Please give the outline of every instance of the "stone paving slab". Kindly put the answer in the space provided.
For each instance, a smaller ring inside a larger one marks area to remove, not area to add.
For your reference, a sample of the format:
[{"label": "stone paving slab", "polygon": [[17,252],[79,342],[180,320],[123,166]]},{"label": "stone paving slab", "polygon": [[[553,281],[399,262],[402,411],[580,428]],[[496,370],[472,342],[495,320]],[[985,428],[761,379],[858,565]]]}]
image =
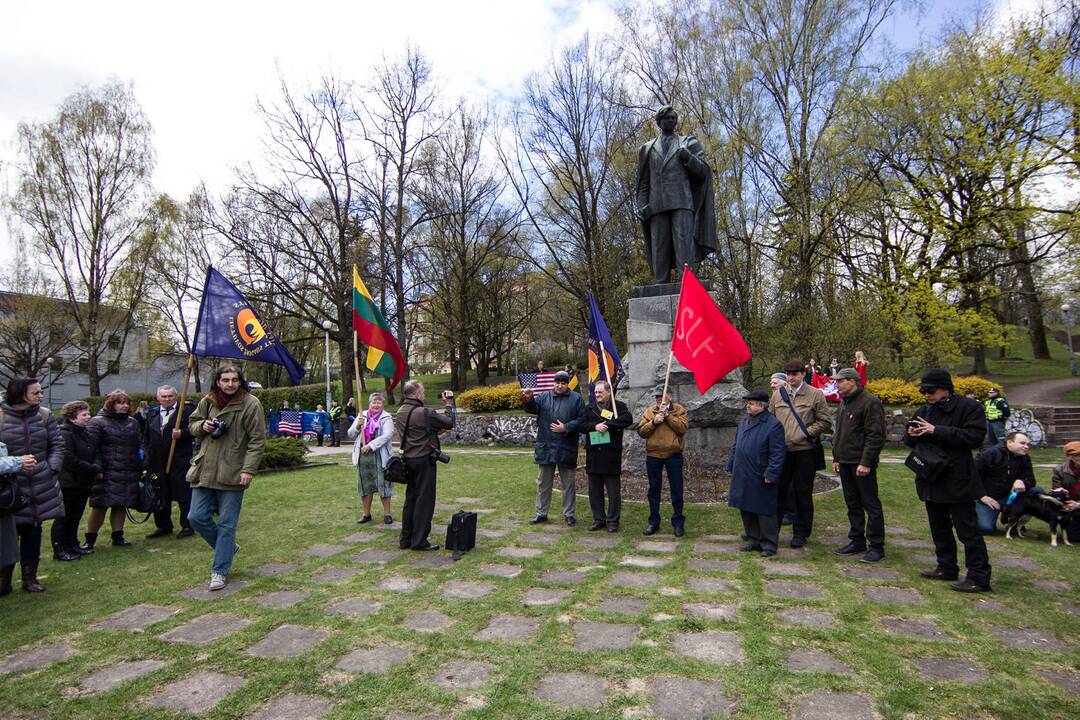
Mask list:
[{"label": "stone paving slab", "polygon": [[778,619],[786,624],[807,627],[835,627],[835,618],[830,612],[800,607],[791,607],[778,610],[776,614]]},{"label": "stone paving slab", "polygon": [[992,562],[993,566],[999,568],[1003,568],[1027,570],[1040,571],[1044,569],[1042,564],[1032,559],[1024,557],[1006,556],[994,556]]},{"label": "stone paving slab", "polygon": [[128,681],[156,671],[167,666],[166,662],[153,659],[120,662],[97,671],[82,679],[78,683],[78,691],[80,695],[89,696],[107,692]]},{"label": "stone paving slab", "polygon": [[583,537],[578,539],[578,544],[584,547],[596,549],[609,549],[617,547],[621,541],[619,538],[607,537]]},{"label": "stone paving slab", "polygon": [[468,690],[480,688],[484,685],[488,677],[494,669],[494,665],[485,661],[463,660],[447,662],[439,669],[433,678],[433,682],[441,687],[453,690],[464,689]]},{"label": "stone paving slab", "polygon": [[329,557],[341,553],[351,548],[345,545],[318,543],[307,548],[303,553],[309,557]]},{"label": "stone paving slab", "polygon": [[910,661],[919,674],[926,678],[934,680],[946,680],[958,682],[964,684],[976,684],[986,681],[989,677],[988,673],[970,660],[946,658],[917,658]]},{"label": "stone paving slab", "polygon": [[72,646],[60,643],[54,643],[21,650],[0,659],[0,675],[14,674],[43,668],[53,664],[77,652]]},{"label": "stone paving slab", "polygon": [[197,715],[216,707],[224,698],[242,688],[247,683],[243,677],[213,672],[199,672],[163,686],[149,698],[149,704],[153,706],[185,712]]},{"label": "stone paving slab", "polygon": [[355,596],[340,599],[327,606],[324,610],[329,613],[344,615],[355,618],[367,616],[376,612],[382,608],[382,603],[366,597]]},{"label": "stone paving slab", "polygon": [[739,562],[735,560],[722,560],[695,558],[691,558],[688,563],[688,567],[693,570],[733,573],[738,572],[739,566]]},{"label": "stone paving slab", "polygon": [[581,563],[590,564],[602,562],[608,557],[605,553],[590,551],[575,551],[566,556],[566,561],[572,563]]},{"label": "stone paving slab", "polygon": [[818,672],[842,674],[848,674],[852,671],[849,666],[838,660],[830,654],[819,650],[811,649],[794,649],[788,655],[783,666],[789,670],[801,672]]},{"label": "stone paving slab", "polygon": [[653,716],[665,720],[703,720],[707,718],[726,718],[731,716],[735,706],[735,700],[725,692],[722,684],[715,682],[707,682],[680,677],[658,676],[649,680],[649,689],[652,696],[651,709]]},{"label": "stone paving slab", "polygon": [[275,576],[282,575],[295,569],[299,566],[294,563],[268,563],[257,568],[253,571],[257,574],[265,576]]},{"label": "stone paving slab", "polygon": [[385,673],[395,665],[407,659],[412,655],[412,651],[408,648],[392,645],[383,645],[372,648],[363,648],[354,650],[343,657],[336,663],[336,667],[347,672],[370,674]]},{"label": "stone paving slab", "polygon": [[500,614],[492,618],[487,627],[477,633],[474,637],[479,640],[494,641],[519,642],[535,637],[539,631],[539,620],[533,617],[505,614]]},{"label": "stone paving slab", "polygon": [[534,544],[553,544],[559,541],[559,536],[551,533],[533,532],[521,534],[518,539],[520,542]]},{"label": "stone paving slab", "polygon": [[377,586],[380,589],[395,592],[411,592],[421,585],[422,579],[395,575],[384,578]]},{"label": "stone paving slab", "polygon": [[477,528],[477,536],[492,539],[504,538],[508,533],[508,531],[485,528]]},{"label": "stone paving slab", "polygon": [[710,534],[702,537],[702,541],[711,542],[727,543],[734,542],[739,542],[743,539],[738,535],[730,534]]},{"label": "stone paving slab", "polygon": [[890,632],[928,640],[946,641],[951,639],[938,627],[935,621],[926,618],[920,619],[911,619],[892,617],[880,618],[881,624]]},{"label": "stone paving slab", "polygon": [[692,576],[688,578],[687,583],[690,590],[701,593],[723,593],[731,591],[734,587],[734,581],[731,580],[699,576]]},{"label": "stone paving slab", "polygon": [[534,558],[544,554],[544,550],[539,548],[524,548],[511,546],[500,548],[496,553],[497,556],[523,559]]},{"label": "stone paving slab", "polygon": [[1080,606],[1062,603],[1060,606],[1063,611],[1067,613],[1075,616],[1080,617]]},{"label": "stone paving slab", "polygon": [[869,720],[880,717],[875,711],[872,702],[865,695],[853,693],[838,693],[823,689],[819,689],[795,699],[791,720]]},{"label": "stone paving slab", "polygon": [[1014,613],[1013,609],[996,600],[976,595],[971,601],[971,607],[976,610],[984,611],[988,612],[1005,614]]},{"label": "stone paving slab", "polygon": [[404,623],[407,627],[416,631],[428,633],[440,631],[451,625],[453,621],[447,615],[435,610],[428,610],[416,613],[408,617]]},{"label": "stone paving slab", "polygon": [[1058,580],[1042,578],[1038,578],[1031,581],[1033,587],[1044,592],[1063,593],[1071,591],[1071,586],[1066,582]]},{"label": "stone paving slab", "polygon": [[568,708],[598,708],[604,704],[609,685],[607,681],[597,676],[574,672],[569,673],[552,673],[542,678],[534,694],[537,698],[549,701]]},{"label": "stone paving slab", "polygon": [[607,584],[617,587],[638,588],[650,588],[655,586],[659,582],[660,578],[659,574],[648,572],[614,572],[607,580]]},{"label": "stone paving slab", "polygon": [[223,613],[209,613],[190,620],[157,636],[158,638],[169,642],[191,644],[206,644],[228,636],[241,630],[251,624],[250,620]]},{"label": "stone paving slab", "polygon": [[1080,673],[1066,670],[1057,670],[1041,669],[1035,671],[1048,680],[1075,696],[1080,697]]},{"label": "stone paving slab", "polygon": [[522,604],[529,607],[547,607],[557,605],[561,603],[572,594],[572,590],[559,588],[551,588],[533,587],[526,590],[522,597]]},{"label": "stone paving slab", "polygon": [[688,603],[683,605],[684,611],[690,616],[708,620],[713,620],[736,621],[738,606],[734,604],[689,603]]},{"label": "stone paving slab", "polygon": [[443,569],[451,566],[455,563],[451,555],[432,552],[422,553],[420,557],[413,561],[413,566],[422,569]]},{"label": "stone paving slab", "polygon": [[480,565],[478,569],[480,573],[489,576],[511,579],[516,577],[524,571],[520,566],[508,564],[491,563]]},{"label": "stone paving slab", "polygon": [[360,572],[360,568],[336,567],[329,567],[311,576],[314,581],[322,583],[329,583],[345,581],[351,578]]},{"label": "stone paving slab", "polygon": [[640,626],[632,624],[614,623],[587,621],[578,621],[573,623],[573,630],[575,637],[574,649],[580,651],[607,650],[620,650],[630,647],[640,631]]},{"label": "stone paving slab", "polygon": [[733,554],[739,552],[741,546],[734,544],[729,544],[702,542],[698,542],[693,544],[693,552],[703,554]]},{"label": "stone paving slab", "polygon": [[743,660],[743,653],[738,633],[731,631],[709,631],[696,633],[677,633],[673,635],[673,650],[677,654],[708,662],[716,663],[739,662]]},{"label": "stone paving slab", "polygon": [[309,592],[302,590],[285,590],[271,592],[253,599],[254,602],[261,606],[277,608],[288,608],[293,606],[304,600],[309,596]]},{"label": "stone paving slab", "polygon": [[653,552],[672,553],[676,552],[679,546],[679,542],[650,540],[640,542],[635,545],[637,550],[645,552]]},{"label": "stone paving slab", "polygon": [[485,582],[468,580],[451,580],[444,585],[442,591],[442,595],[449,598],[462,599],[472,599],[484,597],[494,591],[496,588],[495,584]]},{"label": "stone paving slab", "polygon": [[578,569],[570,570],[560,570],[557,569],[545,571],[538,579],[542,582],[557,584],[567,584],[574,585],[579,584],[587,577],[587,571]]},{"label": "stone paving slab", "polygon": [[177,593],[176,594],[189,599],[204,600],[206,601],[219,599],[233,594],[241,590],[248,585],[248,581],[240,580],[229,580],[227,584],[223,589],[215,591],[210,591],[206,582],[200,585]]},{"label": "stone paving slab", "polygon": [[796,563],[772,561],[763,564],[763,568],[765,575],[770,576],[782,575],[804,577],[812,577],[816,574],[812,569]]},{"label": "stone paving slab", "polygon": [[823,595],[820,585],[813,583],[794,581],[788,581],[770,580],[765,583],[767,592],[778,597],[804,599],[821,599]]},{"label": "stone paving slab", "polygon": [[333,703],[323,698],[291,694],[276,698],[264,708],[251,715],[247,716],[246,720],[317,720],[330,711],[333,707]]},{"label": "stone paving slab", "polygon": [[1008,647],[1018,649],[1031,649],[1049,651],[1066,651],[1066,646],[1062,643],[1051,633],[1045,630],[1033,628],[1017,628],[989,626],[989,630],[999,637],[1002,643]]},{"label": "stone paving slab", "polygon": [[463,497],[459,498],[456,498],[454,502],[461,506],[467,506],[480,504],[484,502],[484,500],[480,498],[470,497]]},{"label": "stone paving slab", "polygon": [[618,564],[621,566],[628,567],[651,568],[657,568],[666,566],[671,562],[671,558],[628,555],[623,557]]},{"label": "stone paving slab", "polygon": [[378,535],[365,532],[357,532],[341,538],[342,542],[355,543],[364,543],[373,541],[379,539]]},{"label": "stone paving slab", "polygon": [[860,588],[869,601],[878,604],[893,604],[920,605],[924,602],[919,592],[910,588],[883,586],[868,586]]},{"label": "stone paving slab", "polygon": [[899,536],[910,535],[913,533],[909,528],[901,526],[887,526],[884,533],[888,536]]},{"label": "stone paving slab", "polygon": [[894,539],[889,542],[890,546],[895,547],[929,549],[933,549],[934,547],[933,543],[925,540],[917,539]]},{"label": "stone paving slab", "polygon": [[353,555],[348,558],[350,562],[366,564],[383,564],[393,560],[403,555],[405,551],[401,550],[390,550],[373,548],[369,548]]},{"label": "stone paving slab", "polygon": [[843,567],[841,570],[847,576],[855,579],[897,581],[901,580],[901,576],[899,572],[890,568],[858,565],[860,566]]},{"label": "stone paving slab", "polygon": [[257,657],[270,658],[293,658],[304,654],[328,636],[328,632],[322,629],[289,624],[285,624],[275,628],[262,639],[245,650],[246,654]]},{"label": "stone paving slab", "polygon": [[626,615],[639,615],[644,611],[647,604],[644,599],[624,596],[608,596],[602,601],[598,609],[610,613]]},{"label": "stone paving slab", "polygon": [[[937,563],[937,559],[935,555],[923,554],[913,554],[907,557],[912,562],[919,565],[925,565],[931,568],[936,567]],[[996,555],[994,561],[996,564]]]},{"label": "stone paving slab", "polygon": [[137,604],[137,605],[124,609],[93,625],[91,627],[106,629],[126,630],[134,632],[140,632],[153,625],[171,617],[179,613],[181,608],[169,606],[162,606],[150,604]]}]

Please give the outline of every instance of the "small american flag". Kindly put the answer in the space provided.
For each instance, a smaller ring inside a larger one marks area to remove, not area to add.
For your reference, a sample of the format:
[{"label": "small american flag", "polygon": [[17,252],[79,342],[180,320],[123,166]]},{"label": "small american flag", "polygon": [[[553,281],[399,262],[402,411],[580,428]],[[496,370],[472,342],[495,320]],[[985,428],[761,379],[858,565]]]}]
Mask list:
[{"label": "small american flag", "polygon": [[540,372],[531,372],[518,374],[519,385],[522,390],[531,389],[535,394],[553,389],[554,381],[555,371],[542,371]]},{"label": "small american flag", "polygon": [[279,414],[278,429],[279,434],[298,436],[301,434],[301,411],[297,410],[281,410]]}]

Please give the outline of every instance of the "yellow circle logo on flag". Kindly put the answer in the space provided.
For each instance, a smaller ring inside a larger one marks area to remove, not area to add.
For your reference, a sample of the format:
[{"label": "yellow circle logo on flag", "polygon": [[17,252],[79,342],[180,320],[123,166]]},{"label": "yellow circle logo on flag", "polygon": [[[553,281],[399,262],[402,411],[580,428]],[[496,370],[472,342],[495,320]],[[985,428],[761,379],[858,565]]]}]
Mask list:
[{"label": "yellow circle logo on flag", "polygon": [[250,346],[254,345],[264,338],[266,334],[265,330],[251,308],[245,308],[237,314],[236,321],[237,331],[240,337],[246,345]]}]

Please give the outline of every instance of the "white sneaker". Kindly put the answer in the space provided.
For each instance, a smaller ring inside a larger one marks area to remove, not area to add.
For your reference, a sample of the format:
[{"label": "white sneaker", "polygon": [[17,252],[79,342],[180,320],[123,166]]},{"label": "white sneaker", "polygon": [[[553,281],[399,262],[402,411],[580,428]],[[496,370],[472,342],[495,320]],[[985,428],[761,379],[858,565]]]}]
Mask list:
[{"label": "white sneaker", "polygon": [[212,573],[209,585],[209,591],[215,591],[223,589],[226,585],[226,576],[218,573]]}]

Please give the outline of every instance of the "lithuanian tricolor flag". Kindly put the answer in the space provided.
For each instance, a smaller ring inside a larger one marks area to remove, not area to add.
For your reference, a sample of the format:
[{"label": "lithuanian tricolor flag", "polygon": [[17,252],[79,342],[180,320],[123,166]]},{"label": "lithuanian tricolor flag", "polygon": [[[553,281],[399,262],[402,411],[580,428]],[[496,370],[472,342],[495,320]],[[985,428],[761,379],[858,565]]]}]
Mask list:
[{"label": "lithuanian tricolor flag", "polygon": [[392,379],[388,389],[391,392],[405,372],[405,361],[397,341],[391,332],[386,321],[360,277],[354,264],[353,269],[353,316],[352,325],[359,341],[368,346],[366,357],[366,367],[377,374]]}]

